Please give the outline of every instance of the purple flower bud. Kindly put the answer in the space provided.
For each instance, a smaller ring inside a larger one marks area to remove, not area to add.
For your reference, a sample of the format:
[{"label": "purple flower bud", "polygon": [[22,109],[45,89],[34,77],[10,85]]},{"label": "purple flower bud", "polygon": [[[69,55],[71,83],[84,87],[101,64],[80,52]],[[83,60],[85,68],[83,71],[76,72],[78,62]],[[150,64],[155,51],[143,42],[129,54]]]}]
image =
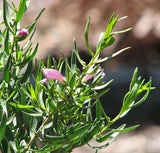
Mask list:
[{"label": "purple flower bud", "polygon": [[43,74],[45,77],[46,78],[40,81],[42,83],[46,83],[47,85],[48,80],[51,79],[57,80],[62,84],[63,84],[65,79],[61,73],[56,70],[52,69],[45,69],[42,67],[41,69],[43,73]]},{"label": "purple flower bud", "polygon": [[[88,75],[84,76],[83,80],[87,81],[88,80],[95,76],[102,68],[100,66],[98,70],[96,73],[92,75]],[[105,75],[104,71],[101,76],[102,76],[102,79]],[[92,69],[93,71],[93,68]]]},{"label": "purple flower bud", "polygon": [[23,30],[22,28],[19,32],[18,30],[17,36],[20,37],[27,36],[29,33],[28,29],[23,28]]}]

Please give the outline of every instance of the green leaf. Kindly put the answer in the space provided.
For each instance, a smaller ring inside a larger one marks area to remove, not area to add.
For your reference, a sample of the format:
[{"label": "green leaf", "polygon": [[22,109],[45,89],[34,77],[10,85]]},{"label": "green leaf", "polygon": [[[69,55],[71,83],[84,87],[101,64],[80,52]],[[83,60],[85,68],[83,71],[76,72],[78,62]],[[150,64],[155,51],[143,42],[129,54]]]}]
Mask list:
[{"label": "green leaf", "polygon": [[71,89],[72,91],[76,83],[76,74],[73,74],[73,75],[69,83],[69,85]]},{"label": "green leaf", "polygon": [[42,9],[38,16],[37,17],[31,25],[27,28],[30,34],[32,32],[35,27],[35,25],[38,20],[44,11],[45,9],[46,8]]},{"label": "green leaf", "polygon": [[76,45],[74,42],[74,48],[72,52],[71,61],[71,68],[74,73],[76,70],[76,55],[75,51],[77,50]]},{"label": "green leaf", "polygon": [[88,96],[85,96],[82,98],[87,99],[95,99],[99,98],[109,91],[109,89],[106,89],[98,93],[96,92]]},{"label": "green leaf", "polygon": [[0,31],[0,43],[4,40],[1,30]]},{"label": "green leaf", "polygon": [[[69,71],[73,73],[72,74],[74,73],[69,64],[68,60],[65,56],[63,52],[61,50],[62,56],[63,58],[66,66],[65,73],[65,75],[68,75],[69,73]],[[67,79],[67,76],[66,77]]]},{"label": "green leaf", "polygon": [[90,75],[94,75],[98,70],[100,66],[99,64],[95,67],[94,67],[92,71],[86,74]]},{"label": "green leaf", "polygon": [[128,132],[133,130],[139,127],[141,125],[136,125],[128,128],[122,129],[113,129],[114,132],[121,132],[119,133],[124,132]]},{"label": "green leaf", "polygon": [[[132,80],[130,85],[130,89],[128,93],[125,96],[123,100],[123,105],[119,114],[119,116],[120,118],[127,114],[131,108],[136,106],[144,102],[148,96],[151,89],[151,77],[148,83],[144,84],[144,80],[141,81],[141,77],[140,76],[137,80],[137,71],[138,73],[137,67],[134,72]],[[136,98],[137,100],[138,98],[143,91],[147,91],[146,92],[142,98],[139,98],[141,99],[137,101],[139,102],[136,102]]]},{"label": "green leaf", "polygon": [[8,118],[7,121],[6,125],[8,125],[12,123],[14,119],[16,114],[14,114]]},{"label": "green leaf", "polygon": [[2,105],[9,101],[13,96],[15,94],[16,90],[14,90],[5,101],[3,101],[0,105]]},{"label": "green leaf", "polygon": [[114,131],[112,131],[108,132],[108,133],[104,135],[99,138],[96,138],[96,141],[100,143],[105,141],[111,137],[113,135]]},{"label": "green leaf", "polygon": [[10,102],[9,104],[15,107],[22,109],[34,108],[34,106],[32,105],[23,105],[15,103]]},{"label": "green leaf", "polygon": [[54,145],[57,144],[63,144],[67,143],[68,139],[67,137],[62,135],[63,136],[53,136],[46,134],[44,137],[46,141]]},{"label": "green leaf", "polygon": [[101,121],[96,121],[96,119],[94,125],[92,126],[90,130],[86,133],[86,137],[85,138],[81,140],[81,145],[83,145],[87,143],[93,138],[97,135],[98,131],[102,128],[100,128],[103,122],[103,119],[99,120]]},{"label": "green leaf", "polygon": [[98,50],[102,51],[100,50],[102,50],[110,46],[115,42],[115,38],[111,36],[107,38],[105,38],[105,33],[101,33],[100,38],[98,44],[98,48],[97,46]]},{"label": "green leaf", "polygon": [[79,128],[81,127],[82,123],[74,123],[76,124],[71,124],[69,128],[64,131],[65,133],[65,134],[69,132],[74,131]]},{"label": "green leaf", "polygon": [[66,136],[71,140],[75,139],[85,132],[85,131],[89,131],[87,130],[92,126],[89,124],[87,124],[73,131],[68,131],[70,132],[66,133]]},{"label": "green leaf", "polygon": [[10,52],[9,41],[9,30],[7,28],[7,30],[4,42],[4,51],[5,51],[8,56]]},{"label": "green leaf", "polygon": [[[54,151],[54,153],[60,153],[61,149],[59,148],[62,148],[62,144],[60,145],[51,145],[45,144],[43,147],[38,150],[36,149],[30,149],[28,150],[33,152],[40,153],[45,153],[49,152]],[[63,153],[65,153],[64,150]],[[56,151],[57,150],[59,151]]]},{"label": "green leaf", "polygon": [[31,139],[35,136],[36,128],[37,130],[38,119],[36,117],[32,117],[32,118],[30,122],[30,129],[31,127],[30,134],[30,139]]},{"label": "green leaf", "polygon": [[35,55],[36,55],[38,48],[39,45],[38,42],[32,54],[27,58],[23,60],[24,61],[20,63],[15,65],[16,66],[20,66],[22,70],[22,68],[28,63],[31,62]]},{"label": "green leaf", "polygon": [[[77,49],[75,51],[74,49],[75,55],[76,53],[77,58],[81,65],[85,67],[86,65],[86,63],[81,59]],[[76,46],[76,41],[74,39],[74,45]],[[76,48],[77,48],[78,47],[76,47]]]},{"label": "green leaf", "polygon": [[33,61],[31,60],[28,64],[27,68],[24,74],[23,73],[23,77],[20,79],[19,83],[23,83],[27,81],[29,78],[31,74],[33,65]]},{"label": "green leaf", "polygon": [[25,108],[21,111],[24,113],[30,116],[38,117],[42,117],[43,115],[43,113],[36,111],[32,110],[34,109],[29,108]]},{"label": "green leaf", "polygon": [[29,100],[30,98],[33,102],[34,100],[27,90],[26,91],[26,87],[22,85],[21,84],[21,88],[25,94],[25,95],[29,97]]},{"label": "green leaf", "polygon": [[110,59],[118,55],[127,50],[131,48],[132,47],[127,47],[125,48],[120,50],[110,55],[109,56],[99,60],[97,60],[97,63],[101,63]]},{"label": "green leaf", "polygon": [[148,87],[146,92],[144,96],[139,100],[132,105],[131,107],[134,107],[139,105],[144,102],[147,98],[149,94],[151,89],[151,85],[152,81],[150,77],[150,81],[147,83],[149,87]]},{"label": "green leaf", "polygon": [[113,80],[110,80],[110,81],[104,84],[95,86],[93,89],[96,90],[100,90],[105,88],[112,83]]},{"label": "green leaf", "polygon": [[63,149],[63,145],[62,144],[58,145],[60,144],[53,145],[49,143],[50,144],[45,144],[44,146],[37,150],[36,148],[36,150],[30,149],[29,148],[30,151],[38,153],[37,152],[43,153],[47,153],[53,151],[51,152],[58,153],[68,153],[64,151],[66,150]]},{"label": "green leaf", "polygon": [[124,33],[129,31],[133,29],[131,28],[127,28],[127,29],[119,31],[113,32],[110,34],[112,35]]},{"label": "green leaf", "polygon": [[107,26],[107,28],[105,34],[105,38],[108,38],[110,35],[114,27],[118,20],[118,15],[115,19],[115,13],[113,13],[111,17]]},{"label": "green leaf", "polygon": [[94,54],[91,49],[89,43],[88,37],[88,33],[90,22],[90,18],[89,16],[85,29],[85,35],[84,33],[86,45],[92,57],[94,56]]},{"label": "green leaf", "polygon": [[20,92],[21,100],[21,104],[25,105],[26,103],[26,96],[23,90],[22,91],[20,87]]},{"label": "green leaf", "polygon": [[0,144],[3,139],[5,132],[7,119],[6,114],[3,110],[3,112],[1,117],[0,126]]},{"label": "green leaf", "polygon": [[50,55],[49,55],[47,59],[47,68],[51,68],[52,64],[52,59]]},{"label": "green leaf", "polygon": [[45,108],[45,106],[43,98],[43,90],[41,90],[40,92],[39,90],[38,97],[38,101],[41,107],[44,108]]},{"label": "green leaf", "polygon": [[104,32],[100,34],[99,40],[97,46],[97,51],[99,52],[107,47],[111,46],[114,42],[115,40],[115,38],[111,36],[114,34],[111,34],[112,31],[114,27],[118,20],[118,15],[116,18],[114,13],[113,13],[107,26],[107,28],[105,32],[104,34]]},{"label": "green leaf", "polygon": [[3,0],[3,16],[4,22],[7,28],[10,29],[8,22],[10,22],[10,15],[8,6],[6,0]]},{"label": "green leaf", "polygon": [[9,82],[10,78],[9,76],[11,75],[9,75],[10,73],[10,72],[8,68],[6,68],[3,75],[3,79],[7,82]]},{"label": "green leaf", "polygon": [[36,101],[37,101],[37,97],[35,93],[35,91],[31,83],[30,87],[30,91],[32,98]]},{"label": "green leaf", "polygon": [[102,115],[101,110],[101,103],[99,99],[97,97],[96,102],[96,116],[97,120],[100,120]]},{"label": "green leaf", "polygon": [[[100,138],[96,138],[96,141],[100,143],[101,142],[103,142],[110,138],[111,138],[111,139],[108,144],[108,145],[112,143],[118,135],[120,132],[111,131],[101,137]],[[126,125],[124,124],[120,126],[117,130],[123,130],[124,129]]]},{"label": "green leaf", "polygon": [[16,17],[16,21],[19,22],[23,16],[29,4],[29,0],[20,0],[17,12]]},{"label": "green leaf", "polygon": [[130,91],[132,89],[137,80],[138,68],[136,67],[134,71],[132,79],[130,85]]},{"label": "green leaf", "polygon": [[10,72],[9,69],[11,68],[9,68],[11,61],[11,52],[8,57],[7,62],[4,68],[3,74],[3,78],[7,83],[9,80],[9,78],[10,74],[9,76]]}]

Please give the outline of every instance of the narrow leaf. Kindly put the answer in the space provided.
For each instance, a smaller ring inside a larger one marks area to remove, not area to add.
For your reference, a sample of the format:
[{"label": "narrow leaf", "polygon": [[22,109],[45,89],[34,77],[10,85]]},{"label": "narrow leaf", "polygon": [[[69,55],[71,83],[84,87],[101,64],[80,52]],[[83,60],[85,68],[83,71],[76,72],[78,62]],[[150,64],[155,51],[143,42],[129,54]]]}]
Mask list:
[{"label": "narrow leaf", "polygon": [[113,129],[114,132],[128,132],[133,130],[139,127],[141,125],[136,125],[128,128],[122,129]]},{"label": "narrow leaf", "polygon": [[24,14],[26,6],[26,0],[20,0],[17,12],[16,16],[16,20],[17,22],[21,20],[21,19]]},{"label": "narrow leaf", "polygon": [[102,85],[98,85],[93,88],[95,90],[100,90],[105,88],[112,83],[113,80],[110,80],[110,81]]},{"label": "narrow leaf", "polygon": [[[77,57],[77,58],[81,65],[85,67],[86,65],[86,63],[81,59],[77,49],[76,48],[75,53]],[[74,45],[76,45],[76,41],[74,39]]]},{"label": "narrow leaf", "polygon": [[75,51],[77,50],[76,44],[74,42],[74,48],[72,52],[71,61],[71,68],[74,73],[76,70],[76,55]]},{"label": "narrow leaf", "polygon": [[[96,139],[97,142],[103,142],[110,138],[113,138],[109,141],[108,145],[112,143],[118,135],[120,132],[110,131],[112,132],[109,132],[101,137]],[[123,130],[124,129],[126,125],[124,124],[120,126],[117,130]]]},{"label": "narrow leaf", "polygon": [[67,137],[71,140],[81,135],[82,134],[84,133],[82,132],[88,131],[88,129],[92,126],[87,124],[74,131],[72,131],[66,134]]},{"label": "narrow leaf", "polygon": [[3,16],[4,22],[7,28],[10,29],[8,22],[10,21],[10,15],[8,6],[6,0],[3,0]]},{"label": "narrow leaf", "polygon": [[44,11],[45,9],[46,8],[42,9],[38,16],[37,17],[31,25],[27,28],[30,34],[32,32],[35,27],[35,25],[38,20]]},{"label": "narrow leaf", "polygon": [[128,28],[120,31],[112,32],[111,35],[119,34],[127,32],[131,30],[132,30],[132,28]]},{"label": "narrow leaf", "polygon": [[101,63],[110,59],[120,54],[126,50],[130,49],[132,47],[127,47],[125,48],[120,50],[115,53],[114,53],[109,56],[104,58],[97,61],[97,63]]},{"label": "narrow leaf", "polygon": [[139,105],[144,102],[147,98],[151,89],[151,81],[152,83],[151,78],[149,82],[148,81],[149,86],[146,93],[145,94],[140,100],[131,106],[132,107],[138,106]]},{"label": "narrow leaf", "polygon": [[10,102],[9,104],[15,107],[22,109],[34,108],[34,106],[32,105],[23,105]]},{"label": "narrow leaf", "polygon": [[71,89],[72,91],[76,83],[76,74],[74,73],[70,81],[69,85]]},{"label": "narrow leaf", "polygon": [[50,143],[53,144],[65,144],[67,142],[68,138],[65,136],[53,136],[46,134],[45,136],[45,140]]},{"label": "narrow leaf", "polygon": [[84,34],[85,38],[86,45],[92,57],[94,56],[94,54],[91,49],[89,43],[88,37],[88,33],[90,22],[90,18],[89,16],[85,29],[85,36]]},{"label": "narrow leaf", "polygon": [[130,90],[131,90],[136,82],[137,78],[138,70],[137,66],[136,69],[134,71],[132,79],[130,85]]},{"label": "narrow leaf", "polygon": [[6,113],[3,111],[1,118],[0,125],[0,144],[3,139],[6,127],[7,117],[6,118]]},{"label": "narrow leaf", "polygon": [[31,60],[29,63],[25,72],[23,75],[24,76],[20,79],[19,83],[23,83],[27,81],[29,78],[31,74],[33,65],[33,61]]},{"label": "narrow leaf", "polygon": [[9,101],[13,96],[15,94],[16,90],[14,90],[7,99],[0,104],[1,105],[2,105]]},{"label": "narrow leaf", "polygon": [[8,56],[10,51],[8,50],[10,50],[9,45],[9,29],[7,29],[7,30],[4,42],[4,51],[5,51]]}]

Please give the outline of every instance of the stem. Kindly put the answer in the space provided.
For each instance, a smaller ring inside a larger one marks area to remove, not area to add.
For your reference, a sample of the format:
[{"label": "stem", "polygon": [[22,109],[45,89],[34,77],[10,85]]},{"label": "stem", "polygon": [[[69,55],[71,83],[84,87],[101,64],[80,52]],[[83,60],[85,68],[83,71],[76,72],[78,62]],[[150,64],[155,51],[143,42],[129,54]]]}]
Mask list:
[{"label": "stem", "polygon": [[44,121],[36,132],[33,138],[31,139],[26,147],[23,151],[23,153],[26,153],[32,144],[35,140],[41,130],[48,122],[51,118],[51,116],[52,118],[51,113]]},{"label": "stem", "polygon": [[105,131],[114,123],[119,119],[120,115],[118,114],[115,118],[106,125],[106,126],[97,134],[100,135]]}]

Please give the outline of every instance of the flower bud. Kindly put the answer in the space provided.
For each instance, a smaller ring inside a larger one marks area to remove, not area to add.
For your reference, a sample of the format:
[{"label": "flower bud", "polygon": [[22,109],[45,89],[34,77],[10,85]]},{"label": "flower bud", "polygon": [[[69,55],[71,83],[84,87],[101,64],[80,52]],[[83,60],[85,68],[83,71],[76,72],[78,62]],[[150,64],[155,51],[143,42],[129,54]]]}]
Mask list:
[{"label": "flower bud", "polygon": [[21,29],[19,32],[18,30],[17,36],[20,37],[27,36],[29,33],[28,29],[25,28]]}]

